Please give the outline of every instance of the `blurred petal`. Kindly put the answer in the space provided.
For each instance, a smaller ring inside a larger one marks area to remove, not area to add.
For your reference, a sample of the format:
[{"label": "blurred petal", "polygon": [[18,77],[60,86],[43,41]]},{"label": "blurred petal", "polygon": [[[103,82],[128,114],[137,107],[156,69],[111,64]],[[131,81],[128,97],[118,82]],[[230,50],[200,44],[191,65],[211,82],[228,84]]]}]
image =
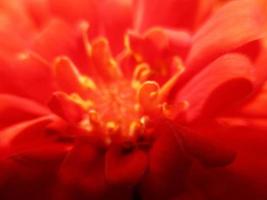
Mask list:
[{"label": "blurred petal", "polygon": [[42,57],[49,61],[53,60],[56,56],[63,55],[68,55],[74,58],[74,59],[77,57],[73,56],[78,52],[77,45],[77,39],[78,39],[75,32],[75,29],[62,20],[54,18],[53,17],[44,28],[35,38],[32,45],[32,50],[38,53],[38,54],[42,55]]},{"label": "blurred petal", "polygon": [[151,80],[155,80],[161,84],[171,77],[176,71],[176,67],[173,63],[175,58],[181,59],[181,60],[185,58],[191,46],[191,37],[189,33],[184,31],[168,29],[158,28],[152,28],[147,31],[143,36],[137,34],[133,32],[129,32],[127,36],[128,41],[131,52],[137,61],[147,63],[151,69],[150,71],[149,78]]},{"label": "blurred petal", "polygon": [[224,144],[218,144],[214,141],[209,141],[209,139],[184,129],[182,129],[180,133],[177,134],[177,137],[182,137],[184,144],[185,149],[191,154],[197,158],[203,164],[208,167],[221,167],[229,164],[232,163],[235,158],[235,153],[229,149],[228,149],[222,145]]},{"label": "blurred petal", "polygon": [[[50,116],[43,116],[45,117],[40,117],[35,119],[23,122],[20,123],[9,127],[5,129],[1,130],[0,139],[0,148],[4,148],[6,150],[14,147],[31,145],[41,141],[42,142],[48,141],[51,138],[47,137],[46,136],[45,138],[46,134],[44,131],[46,127],[49,123],[53,121],[54,117]],[[2,151],[1,153],[6,153]],[[5,154],[0,154],[1,156]]]},{"label": "blurred petal", "polygon": [[51,110],[60,117],[61,117],[65,120],[70,123],[77,123],[82,120],[84,113],[84,111],[82,107],[76,103],[66,94],[62,92],[55,92],[48,105]]},{"label": "blurred petal", "polygon": [[75,195],[79,196],[79,190],[89,196],[87,198],[97,199],[103,196],[107,186],[105,181],[104,158],[104,153],[100,146],[90,137],[85,136],[78,139],[77,142],[69,154],[64,161],[61,167],[60,174],[61,179],[63,182],[63,184],[70,188],[68,189],[75,190],[70,192],[78,193]]},{"label": "blurred petal", "polygon": [[197,33],[194,37],[193,42],[193,46],[190,52],[189,56],[187,60],[186,66],[188,66],[188,74],[185,75],[182,82],[188,80],[197,73],[204,67],[212,61],[217,57],[225,53],[234,51],[243,46],[254,41],[258,40],[263,37],[265,30],[264,12],[261,8],[256,1],[244,0],[246,1],[235,1],[231,2],[220,9],[211,17]]},{"label": "blurred petal", "polygon": [[32,119],[36,117],[44,115],[49,114],[49,112],[46,108],[31,100],[23,98],[16,96],[5,94],[0,94],[0,128],[7,127],[5,126],[13,125],[21,121],[24,121]]},{"label": "blurred petal", "polygon": [[146,1],[139,0],[134,1],[136,5],[135,12],[135,28],[142,31],[148,28],[155,26],[161,26],[183,28],[191,29],[194,27],[196,19],[200,20],[200,18],[205,16],[205,13],[209,12],[209,4],[213,1],[206,1],[207,5],[202,6],[202,1],[196,0],[179,0],[181,1],[167,0],[163,1],[159,0],[144,0]]},{"label": "blurred petal", "polygon": [[123,149],[112,147],[114,148],[110,148],[106,155],[106,177],[109,184],[118,185],[130,185],[132,186],[136,184],[140,181],[146,170],[147,158],[144,152],[137,150],[133,149],[132,152],[124,152]]},{"label": "blurred petal", "polygon": [[12,57],[12,61],[5,61],[0,68],[0,75],[1,81],[0,92],[5,93],[9,93],[18,95],[30,98],[38,101],[42,103],[46,103],[50,96],[52,92],[55,88],[53,79],[52,78],[52,68],[41,58],[37,55],[33,53],[29,52],[23,52],[18,54],[14,57]]},{"label": "blurred petal", "polygon": [[103,1],[93,0],[81,0],[77,2],[73,2],[72,0],[50,0],[50,6],[52,13],[58,16],[71,22],[78,22],[84,20],[88,21],[90,24],[90,30],[89,34],[93,37],[100,36],[104,35],[108,37],[112,45],[113,49],[116,53],[122,48],[122,43],[125,30],[130,27],[132,19],[131,14],[131,0],[107,0]]},{"label": "blurred petal", "polygon": [[185,100],[189,101],[189,107],[186,113],[186,119],[190,121],[194,120],[201,116],[208,116],[216,114],[220,111],[224,111],[227,107],[228,108],[235,103],[240,101],[251,93],[253,89],[253,79],[252,68],[251,64],[248,59],[244,56],[239,54],[229,54],[222,56],[217,59],[209,65],[201,72],[190,81],[178,94],[176,98],[176,102],[179,102]]},{"label": "blurred petal", "polygon": [[245,105],[242,105],[241,109],[239,109],[240,114],[243,116],[254,117],[258,117],[263,118],[267,117],[267,108],[266,110],[267,104],[267,83],[265,83],[261,89],[250,99],[247,101]]},{"label": "blurred petal", "polygon": [[[235,200],[239,199],[246,200],[254,199],[265,200],[267,196],[266,188],[267,184],[266,178],[267,176],[267,158],[266,145],[267,139],[266,134],[266,130],[262,131],[247,127],[234,127],[226,126],[224,127],[220,125],[218,128],[213,130],[211,134],[206,136],[218,140],[237,152],[235,161],[226,168],[216,169],[212,170],[208,169],[203,172],[196,171],[193,176],[197,181],[194,185],[206,194],[207,198],[223,200],[227,199],[231,200]],[[206,128],[210,131],[210,122]]]},{"label": "blurred petal", "polygon": [[141,196],[146,200],[154,199],[155,200],[169,199],[169,198],[181,193],[184,190],[185,182],[188,170],[189,170],[190,162],[187,157],[183,148],[182,142],[175,135],[175,129],[170,125],[166,122],[161,122],[161,128],[156,129],[160,134],[153,145],[150,151],[149,156],[149,167],[146,175],[142,184],[141,191]]}]

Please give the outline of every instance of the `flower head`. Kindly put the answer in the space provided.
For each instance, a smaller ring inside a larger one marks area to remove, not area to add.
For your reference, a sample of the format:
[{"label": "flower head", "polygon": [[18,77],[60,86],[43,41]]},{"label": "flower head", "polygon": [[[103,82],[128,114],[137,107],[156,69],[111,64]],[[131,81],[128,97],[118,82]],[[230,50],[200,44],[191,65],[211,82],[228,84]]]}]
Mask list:
[{"label": "flower head", "polygon": [[[228,191],[206,192],[207,188],[219,183],[211,179],[226,173],[226,178],[220,178],[223,183],[230,182],[232,177],[227,174],[228,167],[231,171],[237,170],[235,158],[240,162],[234,145],[229,142],[229,134],[234,130],[240,131],[240,122],[253,129],[256,135],[261,126],[245,119],[245,115],[254,111],[258,114],[259,97],[254,95],[262,86],[266,79],[265,60],[266,54],[265,39],[266,21],[264,11],[264,1],[234,1],[221,6],[222,3],[209,1],[168,1],[150,0],[145,1],[115,0],[96,1],[92,0],[68,1],[42,0],[37,2],[29,0],[15,2],[5,1],[1,3],[3,25],[0,26],[1,60],[0,74],[1,80],[0,93],[0,164],[0,198],[7,199],[25,198],[30,195],[30,199],[91,199],[95,200],[108,199],[160,199],[244,199],[240,193],[236,195]],[[200,181],[205,182],[204,186],[199,186]],[[23,23],[15,24],[19,18]]]}]

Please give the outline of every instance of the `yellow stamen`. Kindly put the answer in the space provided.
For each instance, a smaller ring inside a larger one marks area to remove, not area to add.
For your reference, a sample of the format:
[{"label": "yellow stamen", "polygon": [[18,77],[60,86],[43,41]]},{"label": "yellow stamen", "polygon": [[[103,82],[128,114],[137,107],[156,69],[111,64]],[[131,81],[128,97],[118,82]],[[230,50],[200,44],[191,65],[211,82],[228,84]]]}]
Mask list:
[{"label": "yellow stamen", "polygon": [[168,95],[171,90],[175,85],[175,84],[180,77],[183,72],[184,72],[185,68],[181,62],[181,60],[177,57],[175,57],[174,63],[177,68],[177,71],[174,76],[173,76],[163,85],[159,91],[158,100],[158,102],[162,102],[165,101],[168,96]]},{"label": "yellow stamen", "polygon": [[139,122],[134,121],[132,122],[131,123],[129,129],[129,137],[133,137],[135,135],[137,135],[135,134],[141,130],[141,126]]},{"label": "yellow stamen", "polygon": [[92,108],[94,104],[93,102],[89,100],[85,100],[78,95],[77,93],[74,93],[70,95],[70,99],[79,105],[86,111],[87,111],[91,108]]},{"label": "yellow stamen", "polygon": [[82,21],[80,24],[80,28],[82,32],[82,36],[83,42],[86,52],[88,56],[91,56],[92,51],[92,47],[89,41],[88,37],[88,33],[89,27],[90,27],[88,22],[86,21]]},{"label": "yellow stamen", "polygon": [[137,92],[139,104],[143,107],[141,108],[145,110],[143,111],[149,111],[156,110],[158,105],[157,99],[159,88],[160,88],[157,82],[153,81],[147,81],[142,84],[142,85],[139,89],[138,94]]},{"label": "yellow stamen", "polygon": [[85,76],[81,75],[79,78],[80,83],[87,89],[96,90],[97,88],[96,84],[95,83],[92,79],[87,76]]},{"label": "yellow stamen", "polygon": [[108,78],[115,79],[115,80],[122,77],[122,73],[117,63],[113,57],[112,56],[111,51],[109,47],[109,44],[106,38],[102,37],[98,38],[92,43],[92,55],[91,55],[94,62],[95,67],[97,67],[97,71],[101,73],[100,74],[105,76]]},{"label": "yellow stamen", "polygon": [[147,80],[151,74],[152,72],[150,66],[146,63],[142,63],[138,65],[137,65],[134,71],[133,76],[133,80],[135,81],[139,81],[141,83]]},{"label": "yellow stamen", "polygon": [[190,104],[187,100],[183,100],[185,101],[178,102],[174,107],[176,107],[174,109],[176,113],[176,116],[182,113],[183,113],[189,108]]},{"label": "yellow stamen", "polygon": [[34,52],[30,51],[26,52],[22,52],[17,54],[17,58],[20,60],[26,60],[31,59],[38,62],[44,64],[42,65],[50,66],[50,63],[46,60],[40,55]]}]

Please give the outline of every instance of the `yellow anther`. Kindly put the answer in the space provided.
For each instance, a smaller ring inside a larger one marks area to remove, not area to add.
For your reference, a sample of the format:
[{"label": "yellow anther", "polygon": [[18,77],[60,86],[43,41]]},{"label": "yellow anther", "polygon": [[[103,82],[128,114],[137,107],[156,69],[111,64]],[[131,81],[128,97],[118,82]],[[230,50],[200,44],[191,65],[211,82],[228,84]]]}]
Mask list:
[{"label": "yellow anther", "polygon": [[94,103],[93,102],[89,100],[85,100],[80,97],[77,93],[74,93],[70,95],[70,99],[81,106],[83,109],[87,111],[88,110],[92,107]]},{"label": "yellow anther", "polygon": [[108,41],[105,37],[100,37],[96,39],[95,39],[92,44],[92,54],[91,56],[94,63],[94,66],[97,67],[96,69],[103,78],[107,78],[112,80],[116,79],[121,78],[122,74],[120,69],[116,61],[113,57],[112,54]]},{"label": "yellow anther", "polygon": [[175,85],[175,84],[180,77],[183,72],[184,72],[185,68],[182,64],[181,59],[179,57],[175,57],[174,60],[174,65],[176,66],[177,70],[175,74],[163,85],[159,91],[158,100],[158,102],[164,102],[168,96],[168,95],[171,90]]},{"label": "yellow anther", "polygon": [[163,115],[167,118],[172,119],[174,115],[174,110],[172,105],[171,107],[171,105],[166,103],[165,101],[162,105],[162,111]]},{"label": "yellow anther", "polygon": [[129,127],[129,137],[131,137],[135,135],[137,135],[135,134],[141,130],[141,124],[138,122],[134,121],[132,122],[131,123]]},{"label": "yellow anther", "polygon": [[134,109],[136,112],[140,112],[141,107],[140,104],[139,105],[138,103],[134,105]]},{"label": "yellow anther", "polygon": [[22,61],[26,60],[31,59],[45,65],[50,66],[50,63],[46,60],[40,55],[34,52],[30,51],[25,51],[27,52],[21,52],[17,54],[17,58]]},{"label": "yellow anther", "polygon": [[96,90],[97,87],[94,81],[88,77],[86,76],[80,76],[79,79],[80,83],[86,88],[93,90]]},{"label": "yellow anther", "polygon": [[136,61],[139,63],[143,61],[143,59],[142,55],[138,54],[140,53],[134,52],[133,51],[133,55]]},{"label": "yellow anther", "polygon": [[134,71],[133,76],[133,81],[137,81],[141,83],[147,80],[151,74],[152,72],[149,65],[146,63],[142,63],[138,65],[137,65]]},{"label": "yellow anther", "polygon": [[185,101],[182,101],[178,104],[182,111],[183,110],[184,111],[188,109],[190,105],[188,101],[187,100],[183,100]]},{"label": "yellow anther", "polygon": [[183,100],[185,101],[181,101],[177,103],[174,107],[176,108],[174,108],[176,115],[176,116],[184,112],[189,108],[190,104],[187,100]]},{"label": "yellow anther", "polygon": [[138,99],[139,103],[144,110],[145,111],[149,111],[156,110],[158,105],[157,99],[159,88],[159,86],[157,82],[153,81],[147,81],[143,83],[139,90],[137,94],[138,95]]},{"label": "yellow anther", "polygon": [[118,124],[116,122],[112,121],[108,121],[106,124],[106,129],[109,136],[112,136],[114,134],[118,133],[118,132],[120,128]]},{"label": "yellow anther", "polygon": [[90,26],[88,22],[87,21],[83,21],[81,22],[80,23],[80,28],[82,32],[82,36],[83,42],[87,55],[90,56],[92,52],[92,48],[88,38],[88,31]]},{"label": "yellow anther", "polygon": [[131,51],[129,38],[128,34],[125,34],[123,40],[124,46],[127,50]]},{"label": "yellow anther", "polygon": [[140,124],[141,122],[142,126],[146,126],[146,125],[150,120],[148,116],[142,116],[140,119]]},{"label": "yellow anther", "polygon": [[116,129],[117,125],[114,121],[108,121],[106,124],[106,128],[108,129],[112,129],[112,130]]},{"label": "yellow anther", "polygon": [[29,53],[25,52],[20,52],[22,53],[17,54],[18,59],[23,60],[25,60],[29,58]]},{"label": "yellow anther", "polygon": [[89,120],[90,119],[86,118],[80,122],[80,127],[85,130],[89,132],[92,131],[92,125],[91,125]]},{"label": "yellow anther", "polygon": [[111,58],[109,61],[110,68],[112,76],[117,77],[121,77],[122,75],[122,73],[118,65],[118,64],[114,58]]},{"label": "yellow anther", "polygon": [[88,113],[91,124],[92,123],[98,123],[99,119],[98,120],[98,115],[96,111],[97,110],[92,109],[91,110],[90,109]]}]

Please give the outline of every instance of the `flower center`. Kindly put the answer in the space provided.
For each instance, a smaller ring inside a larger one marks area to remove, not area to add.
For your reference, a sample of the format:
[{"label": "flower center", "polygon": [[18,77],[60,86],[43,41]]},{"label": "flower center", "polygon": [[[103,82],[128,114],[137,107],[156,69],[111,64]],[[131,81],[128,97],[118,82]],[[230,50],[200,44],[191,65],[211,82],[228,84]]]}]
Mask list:
[{"label": "flower center", "polygon": [[[132,79],[127,79],[124,75],[115,59],[113,58],[106,39],[101,37],[89,44],[86,32],[86,27],[83,27],[83,36],[85,48],[88,55],[90,66],[90,75],[82,76],[68,57],[58,57],[54,64],[57,81],[60,88],[64,94],[58,94],[50,103],[50,107],[54,112],[73,124],[91,133],[96,133],[103,136],[104,140],[108,143],[123,139],[134,141],[142,141],[145,137],[141,134],[154,132],[147,127],[149,121],[153,121],[157,118],[164,117],[171,117],[172,113],[171,107],[167,102],[167,97],[172,87],[183,71],[184,68],[181,63],[179,58],[174,59],[174,65],[177,69],[175,74],[166,82],[161,86],[155,81],[150,80],[151,69],[149,65],[145,63],[139,63],[134,69],[132,73]],[[187,106],[186,102],[182,102],[182,109]],[[179,108],[174,109],[179,112]]]},{"label": "flower center", "polygon": [[129,81],[124,80],[120,80],[110,84],[99,88],[99,90],[96,90],[92,96],[94,104],[94,108],[98,114],[100,119],[108,124],[114,123],[115,124],[120,124],[121,128],[126,129],[131,123],[139,118],[138,108],[137,110],[138,105],[136,102],[136,92],[130,85]]}]

